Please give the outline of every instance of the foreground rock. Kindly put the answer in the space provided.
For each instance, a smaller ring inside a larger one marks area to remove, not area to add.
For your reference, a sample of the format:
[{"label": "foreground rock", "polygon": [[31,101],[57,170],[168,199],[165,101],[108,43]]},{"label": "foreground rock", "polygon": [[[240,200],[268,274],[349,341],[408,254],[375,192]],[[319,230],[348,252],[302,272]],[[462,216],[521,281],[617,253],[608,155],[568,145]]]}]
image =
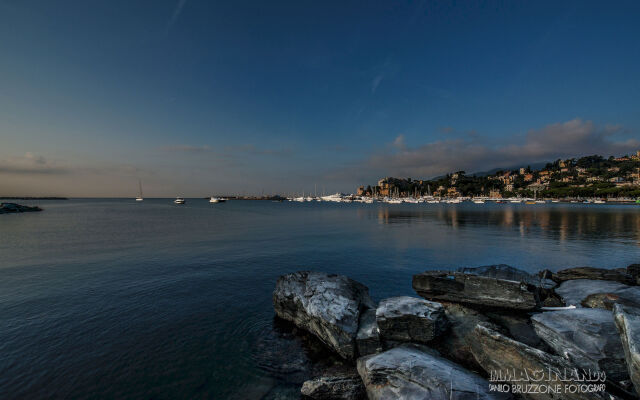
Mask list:
[{"label": "foreground rock", "polygon": [[640,307],[640,287],[627,285],[613,281],[605,281],[580,279],[566,281],[556,288],[555,292],[562,297],[567,305],[574,305],[577,307],[585,306],[609,309],[612,308],[612,303],[619,302],[633,306]]},{"label": "foreground rock", "polygon": [[533,315],[532,320],[537,334],[558,354],[563,356],[573,364],[586,370],[597,371],[605,371],[607,379],[615,381],[621,381],[629,378],[624,358],[625,358],[620,337],[617,332],[612,313],[602,309],[585,309],[579,309],[549,312]]},{"label": "foreground rock", "polygon": [[636,393],[640,396],[640,310],[616,304],[613,311],[614,319],[620,335],[624,351],[629,374],[634,386]]},{"label": "foreground rock", "polygon": [[437,350],[446,357],[467,367],[477,370],[481,370],[480,366],[478,366],[470,348],[470,342],[473,338],[473,333],[475,326],[479,323],[490,323],[488,317],[473,309],[457,303],[442,302],[445,311],[445,315],[449,323],[449,331],[428,345]]},{"label": "foreground rock", "polygon": [[386,340],[406,342],[412,342],[427,343],[445,331],[448,326],[443,306],[439,303],[433,302],[418,298],[406,296],[400,296],[386,299],[381,301],[376,311],[376,321],[381,337]]},{"label": "foreground rock", "polygon": [[636,279],[631,274],[618,270],[605,269],[589,267],[578,267],[576,268],[571,268],[559,271],[553,274],[552,279],[558,283],[570,280],[584,279],[597,280],[614,281],[629,285],[636,285]]},{"label": "foreground rock", "polygon": [[315,400],[360,400],[366,398],[364,385],[359,375],[355,373],[351,374],[341,374],[319,377],[304,382],[301,391],[302,395]]},{"label": "foreground rock", "polygon": [[430,300],[440,300],[471,304],[479,306],[520,310],[533,310],[538,306],[536,286],[524,282],[486,277],[469,273],[440,271],[429,271],[413,276],[413,288],[421,296]]},{"label": "foreground rock", "polygon": [[273,297],[274,308],[277,315],[312,333],[341,356],[347,359],[355,359],[357,353],[355,340],[361,312],[374,306],[365,286],[345,276],[315,272],[302,271],[281,276],[277,282]]},{"label": "foreground rock", "polygon": [[378,353],[383,350],[383,344],[381,340],[379,329],[376,320],[376,310],[372,309],[368,309],[361,313],[359,327],[356,337],[357,348],[360,356]]},{"label": "foreground rock", "polygon": [[[565,390],[565,385],[580,385],[585,383],[571,374],[575,367],[564,359],[547,353],[511,339],[485,325],[479,324],[474,331],[475,339],[471,343],[471,349],[477,361],[490,376],[491,380],[509,383],[522,391],[528,391],[529,385],[542,385],[546,387],[560,385],[560,393],[526,393],[521,394],[526,398],[537,399],[602,399],[609,398],[605,392],[580,392],[573,393],[569,390]],[[548,372],[557,370],[559,374],[553,373]],[[567,370],[567,376],[562,375]]]},{"label": "foreground rock", "polygon": [[435,351],[414,345],[405,344],[382,353],[360,358],[357,363],[359,373],[364,383],[369,400],[421,400],[425,399],[436,400],[443,400],[456,399],[464,400],[510,398],[504,395],[498,395],[489,391],[489,383],[479,376],[466,370],[458,365],[437,355]]},{"label": "foreground rock", "polygon": [[31,212],[42,211],[41,207],[31,207],[18,204],[14,203],[0,203],[0,214],[16,213]]}]

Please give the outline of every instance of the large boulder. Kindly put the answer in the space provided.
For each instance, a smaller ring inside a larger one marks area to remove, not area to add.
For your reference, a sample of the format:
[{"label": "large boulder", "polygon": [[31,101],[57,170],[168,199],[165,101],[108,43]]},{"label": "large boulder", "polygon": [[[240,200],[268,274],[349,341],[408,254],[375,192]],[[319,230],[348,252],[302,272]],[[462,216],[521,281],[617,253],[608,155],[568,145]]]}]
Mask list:
[{"label": "large boulder", "polygon": [[277,315],[312,333],[341,356],[347,359],[355,359],[357,354],[355,339],[358,329],[360,315],[363,310],[375,307],[365,286],[345,276],[315,272],[302,271],[281,276],[278,280],[273,295],[274,308]]},{"label": "large boulder", "polygon": [[338,374],[318,377],[304,382],[301,390],[301,394],[306,397],[315,400],[360,400],[366,398],[365,389],[362,381],[360,377],[356,372],[351,374]]},{"label": "large boulder", "polygon": [[562,356],[575,365],[586,370],[597,371],[605,371],[607,379],[615,381],[627,380],[629,376],[624,361],[624,353],[619,335],[616,330],[613,316],[611,312],[601,309],[579,308],[581,309],[546,312],[534,315],[531,319],[537,333],[557,354]]},{"label": "large boulder", "polygon": [[618,270],[588,267],[577,267],[575,268],[570,268],[559,271],[553,274],[552,279],[557,282],[565,282],[563,281],[582,279],[597,280],[614,281],[629,285],[636,285],[636,279],[631,274]]},{"label": "large boulder", "polygon": [[448,326],[443,306],[439,303],[433,302],[418,298],[406,296],[400,296],[386,299],[381,301],[376,310],[376,320],[381,337],[386,340],[406,342],[416,342],[427,343],[445,331]]},{"label": "large boulder", "polygon": [[369,400],[447,400],[454,399],[465,400],[510,398],[509,395],[500,394],[489,392],[489,383],[479,376],[448,360],[441,357],[434,351],[421,346],[405,344],[378,354],[359,358],[357,363],[358,371],[364,383]]},{"label": "large boulder", "polygon": [[627,368],[637,394],[640,395],[640,310],[635,308],[623,306],[617,303],[613,308],[614,319],[620,335],[625,355]]},{"label": "large boulder", "polygon": [[[576,368],[563,358],[550,354],[509,338],[486,325],[478,324],[474,331],[475,338],[472,342],[471,349],[477,361],[490,377],[491,382],[509,384],[512,391],[519,391],[523,397],[533,399],[605,399],[610,397],[603,391],[592,392],[567,390],[565,385],[581,385],[586,383],[571,373]],[[556,389],[549,392],[548,388],[555,388],[559,385],[559,393]],[[603,382],[598,381],[599,384],[604,385]],[[544,389],[544,393],[539,393]]]},{"label": "large boulder", "polygon": [[640,307],[640,287],[627,285],[613,281],[590,280],[584,279],[566,281],[556,288],[555,292],[562,297],[567,305],[574,305],[577,307],[585,306],[595,308],[612,308],[612,303],[619,302],[629,305]]},{"label": "large boulder", "polygon": [[523,315],[516,313],[511,313],[487,312],[486,316],[490,318],[490,321],[508,332],[508,336],[518,341],[533,347],[543,350],[547,349],[546,345],[538,335],[535,330],[528,314]]},{"label": "large boulder", "polygon": [[470,273],[439,271],[429,271],[413,276],[413,288],[420,296],[430,300],[439,300],[471,304],[477,306],[521,310],[525,311],[534,309],[538,306],[537,287],[526,282],[487,277]]},{"label": "large boulder", "polygon": [[361,356],[378,353],[383,350],[383,344],[380,335],[379,329],[376,320],[376,309],[367,309],[361,313],[359,327],[356,337],[356,342],[359,355]]}]

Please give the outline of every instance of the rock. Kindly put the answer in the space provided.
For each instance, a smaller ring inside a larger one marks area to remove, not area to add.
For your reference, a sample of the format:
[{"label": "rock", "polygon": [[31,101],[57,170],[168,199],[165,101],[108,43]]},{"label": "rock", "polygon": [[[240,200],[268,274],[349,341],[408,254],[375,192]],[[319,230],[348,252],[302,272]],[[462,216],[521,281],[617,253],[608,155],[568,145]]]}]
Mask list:
[{"label": "rock", "polygon": [[537,290],[535,286],[524,282],[486,277],[469,273],[438,271],[428,271],[413,276],[413,287],[420,296],[430,300],[441,300],[453,302],[466,303],[485,307],[524,310],[534,310],[537,305]]},{"label": "rock", "polygon": [[356,372],[352,374],[341,374],[318,377],[304,382],[301,391],[302,395],[315,400],[356,400],[365,399],[365,389],[362,381],[360,377]]},{"label": "rock", "polygon": [[418,298],[406,296],[400,296],[386,299],[381,301],[376,310],[376,321],[382,338],[386,340],[399,341],[405,341],[427,343],[445,331],[448,325],[443,306],[439,303],[433,302]]},{"label": "rock", "polygon": [[357,362],[358,371],[364,383],[369,400],[421,400],[425,399],[436,400],[445,400],[454,399],[465,400],[511,398],[507,395],[499,395],[495,393],[489,392],[489,383],[479,376],[450,361],[439,356],[436,352],[425,347],[411,344],[405,344],[378,354],[359,358]]},{"label": "rock", "polygon": [[361,312],[366,309],[375,307],[365,286],[345,276],[315,272],[302,271],[281,276],[278,280],[273,295],[274,308],[277,315],[312,333],[341,356],[347,359],[355,359],[357,351],[355,341]]},{"label": "rock", "polygon": [[[503,382],[518,387],[522,390],[526,389],[528,385],[537,385],[542,384],[546,387],[560,385],[561,393],[522,393],[523,397],[533,399],[604,399],[609,398],[605,392],[573,392],[562,389],[568,384],[579,385],[583,383],[571,373],[576,368],[563,358],[550,354],[509,338],[485,325],[479,323],[475,329],[471,348],[476,360],[490,376],[490,381],[497,383]],[[563,376],[566,370],[568,376]]]},{"label": "rock", "polygon": [[626,273],[630,275],[635,279],[636,283],[636,284],[640,284],[640,264],[630,264],[626,269]]},{"label": "rock", "polygon": [[631,380],[635,388],[636,393],[640,396],[640,310],[635,308],[622,306],[616,303],[613,310],[614,320],[620,335],[625,355],[626,363]]},{"label": "rock", "polygon": [[359,327],[356,337],[357,348],[360,356],[378,353],[383,350],[383,345],[380,336],[380,334],[376,320],[376,310],[372,309],[368,309],[361,313]]},{"label": "rock", "polygon": [[41,207],[34,207],[26,206],[14,203],[0,203],[0,214],[17,213],[29,212],[42,211]]},{"label": "rock", "polygon": [[597,371],[605,371],[607,379],[615,381],[621,381],[629,378],[624,361],[624,353],[620,339],[615,327],[614,319],[611,312],[601,309],[583,309],[555,311],[536,314],[531,318],[536,332],[557,354],[562,356],[575,365],[586,370]]},{"label": "rock", "polygon": [[532,274],[514,267],[504,264],[476,267],[468,267],[460,268],[458,272],[492,278],[520,282],[525,282],[535,286],[551,288],[557,285],[554,282],[542,276]]},{"label": "rock", "polygon": [[597,280],[614,281],[629,285],[636,285],[636,280],[633,276],[627,273],[616,270],[588,267],[578,267],[576,268],[571,268],[559,271],[554,274],[552,279],[558,283],[570,280],[582,279]]},{"label": "rock", "polygon": [[457,303],[442,302],[444,308],[446,317],[449,322],[450,329],[446,334],[441,336],[429,344],[447,358],[474,370],[482,370],[476,362],[470,348],[470,341],[473,337],[473,330],[478,323],[489,323],[488,317],[473,309]]},{"label": "rock", "polygon": [[600,308],[611,311],[616,303],[617,304],[625,305],[633,307],[640,307],[640,291],[632,290],[625,290],[617,294],[613,293],[601,293],[591,294],[581,301],[581,306],[589,308]]},{"label": "rock", "polygon": [[[574,305],[577,307],[586,306],[590,306],[607,308],[607,298],[630,305],[634,305],[640,307],[640,287],[626,285],[618,282],[594,280],[578,279],[563,282],[559,287],[555,289],[555,292],[562,297],[567,305]],[[598,297],[593,295],[608,295]]]},{"label": "rock", "polygon": [[505,329],[510,337],[518,341],[533,347],[545,350],[547,349],[545,344],[536,332],[529,316],[518,315],[511,313],[500,313],[490,312],[486,314],[492,322]]}]

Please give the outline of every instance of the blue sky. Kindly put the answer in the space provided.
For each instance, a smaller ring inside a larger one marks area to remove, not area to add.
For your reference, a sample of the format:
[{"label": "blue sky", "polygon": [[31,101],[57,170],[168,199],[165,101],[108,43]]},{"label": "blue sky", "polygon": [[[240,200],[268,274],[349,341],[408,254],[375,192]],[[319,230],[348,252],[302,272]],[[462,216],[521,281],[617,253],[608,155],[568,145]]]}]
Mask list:
[{"label": "blue sky", "polygon": [[425,178],[461,168],[469,172],[584,154],[623,154],[640,147],[640,31],[638,2],[455,2],[281,2],[172,0],[168,1],[0,1],[0,193],[24,195],[134,196],[140,178],[149,196],[201,196],[218,193],[300,192],[322,186],[328,191],[352,191],[360,184],[372,183],[382,176]]}]

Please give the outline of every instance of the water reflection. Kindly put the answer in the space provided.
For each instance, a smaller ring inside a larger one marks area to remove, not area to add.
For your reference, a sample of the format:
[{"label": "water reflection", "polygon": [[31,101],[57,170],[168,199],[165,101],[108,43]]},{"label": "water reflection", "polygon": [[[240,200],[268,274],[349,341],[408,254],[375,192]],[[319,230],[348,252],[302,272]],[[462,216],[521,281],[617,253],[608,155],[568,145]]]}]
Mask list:
[{"label": "water reflection", "polygon": [[578,238],[586,239],[621,239],[632,240],[640,246],[640,213],[638,208],[631,206],[616,206],[600,207],[576,205],[537,205],[533,206],[517,205],[487,205],[480,208],[475,205],[468,205],[408,206],[381,206],[376,209],[358,209],[359,216],[365,218],[376,218],[379,224],[428,224],[443,225],[453,230],[460,230],[480,228],[510,230],[524,238],[532,234],[542,234],[547,238],[562,241]]}]

